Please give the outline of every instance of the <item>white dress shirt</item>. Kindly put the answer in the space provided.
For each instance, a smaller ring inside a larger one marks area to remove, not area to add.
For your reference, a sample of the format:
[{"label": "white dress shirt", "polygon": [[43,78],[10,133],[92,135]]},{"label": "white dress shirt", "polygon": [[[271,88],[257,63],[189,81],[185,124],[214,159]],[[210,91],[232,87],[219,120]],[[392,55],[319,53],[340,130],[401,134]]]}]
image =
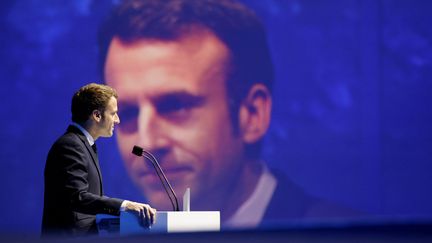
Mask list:
[{"label": "white dress shirt", "polygon": [[224,223],[224,227],[231,228],[249,228],[258,226],[262,220],[262,219],[270,201],[276,188],[277,180],[265,164],[263,170],[255,189],[251,195],[228,220]]}]

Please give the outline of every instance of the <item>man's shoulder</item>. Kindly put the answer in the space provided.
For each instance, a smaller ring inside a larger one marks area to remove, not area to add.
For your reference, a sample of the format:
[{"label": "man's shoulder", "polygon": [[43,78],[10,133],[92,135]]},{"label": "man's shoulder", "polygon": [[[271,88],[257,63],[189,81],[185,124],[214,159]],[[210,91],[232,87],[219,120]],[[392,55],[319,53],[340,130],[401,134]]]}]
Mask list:
[{"label": "man's shoulder", "polygon": [[65,133],[58,138],[57,139],[54,143],[51,148],[52,151],[63,148],[70,148],[70,147],[74,148],[83,147],[84,145],[81,138],[80,137],[80,133],[73,129],[71,129],[71,125]]},{"label": "man's shoulder", "polygon": [[73,132],[67,131],[62,135],[56,139],[56,140],[52,145],[47,154],[45,168],[45,173],[53,174],[48,171],[55,171],[65,165],[59,162],[66,161],[64,157],[73,158],[71,156],[85,155],[85,145],[77,135]]},{"label": "man's shoulder", "polygon": [[360,212],[338,203],[323,199],[312,195],[307,192],[300,186],[282,173],[277,171],[272,171],[278,182],[277,186],[264,216],[264,221],[286,221],[292,219],[318,219],[341,218],[350,218],[364,215]]},{"label": "man's shoulder", "polygon": [[304,216],[308,208],[316,203],[317,199],[309,194],[302,188],[284,174],[276,170],[272,170],[272,173],[275,177],[277,181],[277,185],[274,192],[271,200],[266,211],[265,218],[299,218]]}]

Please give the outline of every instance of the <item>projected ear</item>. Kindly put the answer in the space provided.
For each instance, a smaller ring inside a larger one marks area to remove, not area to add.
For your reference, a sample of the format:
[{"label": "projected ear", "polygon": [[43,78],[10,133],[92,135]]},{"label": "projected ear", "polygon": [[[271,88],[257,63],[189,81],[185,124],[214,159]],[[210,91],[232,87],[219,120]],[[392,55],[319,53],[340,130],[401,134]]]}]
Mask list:
[{"label": "projected ear", "polygon": [[239,111],[239,123],[242,137],[244,142],[247,143],[252,144],[259,141],[264,136],[268,129],[270,122],[272,102],[271,96],[270,92],[267,87],[261,84],[254,84],[250,89],[246,98],[241,105]]}]

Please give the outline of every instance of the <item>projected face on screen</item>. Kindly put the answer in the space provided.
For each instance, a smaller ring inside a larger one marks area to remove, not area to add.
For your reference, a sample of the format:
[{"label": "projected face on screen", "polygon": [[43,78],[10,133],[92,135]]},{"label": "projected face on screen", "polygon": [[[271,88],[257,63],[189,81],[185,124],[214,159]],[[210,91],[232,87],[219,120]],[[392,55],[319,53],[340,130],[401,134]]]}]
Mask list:
[{"label": "projected face on screen", "polygon": [[189,35],[175,41],[142,40],[126,44],[115,37],[110,45],[105,67],[105,75],[107,83],[119,92],[119,116],[122,121],[117,134],[118,144],[127,169],[133,180],[145,194],[153,206],[159,209],[172,209],[169,201],[150,163],[132,154],[131,150],[134,145],[138,145],[155,154],[177,193],[182,195],[187,187],[191,188],[193,209],[219,209],[226,199],[226,194],[233,188],[239,175],[237,174],[242,163],[242,139],[233,132],[228,107],[224,67],[229,54],[225,45],[209,32],[201,32],[195,35]]}]

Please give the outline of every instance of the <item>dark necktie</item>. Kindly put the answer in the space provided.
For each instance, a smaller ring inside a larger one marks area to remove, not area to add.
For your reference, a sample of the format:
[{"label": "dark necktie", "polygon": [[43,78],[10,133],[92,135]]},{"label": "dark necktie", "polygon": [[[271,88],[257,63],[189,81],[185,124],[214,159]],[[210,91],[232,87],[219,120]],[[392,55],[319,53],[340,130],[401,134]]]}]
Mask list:
[{"label": "dark necktie", "polygon": [[97,148],[95,143],[91,146],[93,150],[97,155]]}]

